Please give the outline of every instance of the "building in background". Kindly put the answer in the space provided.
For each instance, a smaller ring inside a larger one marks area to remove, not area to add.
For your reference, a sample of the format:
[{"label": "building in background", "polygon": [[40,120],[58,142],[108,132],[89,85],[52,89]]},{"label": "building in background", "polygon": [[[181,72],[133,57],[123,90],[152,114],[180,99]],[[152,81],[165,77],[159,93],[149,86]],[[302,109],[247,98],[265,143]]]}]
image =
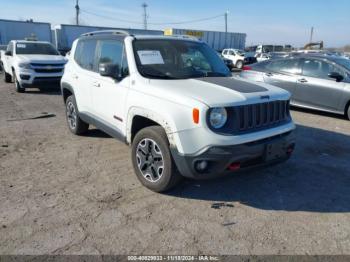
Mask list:
[{"label": "building in background", "polygon": [[30,38],[34,38],[40,41],[45,41],[52,42],[51,35],[51,27],[50,23],[46,23],[27,21],[29,22],[23,21],[6,20],[0,19],[0,45],[6,45],[12,40],[22,40]]},{"label": "building in background", "polygon": [[218,51],[221,51],[226,48],[243,49],[245,48],[246,36],[248,36],[244,33],[238,33],[228,32],[228,33],[216,31],[205,31],[201,30],[183,29],[178,29],[173,28],[164,30],[164,35],[186,35],[195,37],[205,42],[214,49]]}]

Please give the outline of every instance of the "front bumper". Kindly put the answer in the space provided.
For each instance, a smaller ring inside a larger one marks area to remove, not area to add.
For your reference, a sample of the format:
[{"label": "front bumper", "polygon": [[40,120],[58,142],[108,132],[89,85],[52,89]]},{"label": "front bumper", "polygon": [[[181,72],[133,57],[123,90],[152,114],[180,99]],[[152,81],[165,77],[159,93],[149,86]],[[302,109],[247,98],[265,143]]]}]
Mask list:
[{"label": "front bumper", "polygon": [[[236,171],[260,166],[276,164],[285,161],[290,157],[295,145],[295,139],[294,132],[292,131],[272,137],[248,143],[238,145],[222,146],[213,146],[207,149],[205,152],[195,156],[179,154],[176,149],[172,149],[172,155],[179,172],[186,177],[198,179],[205,179],[219,176]],[[207,165],[205,169],[203,170],[198,169],[198,163],[206,161]]]},{"label": "front bumper", "polygon": [[60,85],[60,81],[63,75],[63,68],[61,72],[53,73],[38,73],[31,69],[24,69],[18,68],[16,71],[16,75],[17,79],[21,85],[21,86],[25,88],[30,87],[59,87]]},{"label": "front bumper", "polygon": [[62,76],[46,77],[46,76],[44,77],[35,77],[30,81],[22,81],[20,82],[23,88],[24,87],[46,87],[48,86],[53,87],[59,87]]}]

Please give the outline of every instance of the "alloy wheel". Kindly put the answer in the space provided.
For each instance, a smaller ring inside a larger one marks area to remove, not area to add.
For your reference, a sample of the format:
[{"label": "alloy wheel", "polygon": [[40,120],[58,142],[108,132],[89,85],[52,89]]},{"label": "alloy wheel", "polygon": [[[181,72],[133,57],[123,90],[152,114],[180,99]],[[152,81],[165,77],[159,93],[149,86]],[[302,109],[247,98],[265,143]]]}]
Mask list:
[{"label": "alloy wheel", "polygon": [[70,100],[67,104],[66,109],[68,123],[70,127],[70,128],[74,130],[76,128],[77,120],[77,115],[76,110],[74,105]]},{"label": "alloy wheel", "polygon": [[136,158],[138,167],[141,173],[145,179],[149,181],[154,183],[158,181],[162,177],[164,169],[164,162],[163,155],[159,146],[155,141],[151,139],[145,138],[138,143],[136,151]]}]

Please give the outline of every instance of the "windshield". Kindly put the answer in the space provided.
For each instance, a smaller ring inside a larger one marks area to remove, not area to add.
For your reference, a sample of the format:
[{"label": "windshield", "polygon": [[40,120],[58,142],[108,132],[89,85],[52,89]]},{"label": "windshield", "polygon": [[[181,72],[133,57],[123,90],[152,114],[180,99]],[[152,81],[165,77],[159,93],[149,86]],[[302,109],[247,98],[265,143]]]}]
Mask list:
[{"label": "windshield", "polygon": [[334,59],[335,62],[340,65],[344,67],[348,70],[350,70],[350,60],[348,59],[340,58],[336,58],[338,59]]},{"label": "windshield", "polygon": [[244,56],[245,54],[246,53],[242,50],[236,50],[236,53],[241,56]]},{"label": "windshield", "polygon": [[144,40],[134,40],[134,52],[138,69],[141,75],[148,78],[165,79],[181,79],[201,77],[206,77],[231,76],[230,72],[225,64],[216,53],[215,51],[205,44],[201,42],[197,42],[180,40],[158,39],[148,39]]},{"label": "windshield", "polygon": [[20,54],[29,54],[27,55],[33,54],[52,55],[59,55],[58,51],[50,44],[46,43],[17,43],[16,46],[16,54],[22,55]]}]

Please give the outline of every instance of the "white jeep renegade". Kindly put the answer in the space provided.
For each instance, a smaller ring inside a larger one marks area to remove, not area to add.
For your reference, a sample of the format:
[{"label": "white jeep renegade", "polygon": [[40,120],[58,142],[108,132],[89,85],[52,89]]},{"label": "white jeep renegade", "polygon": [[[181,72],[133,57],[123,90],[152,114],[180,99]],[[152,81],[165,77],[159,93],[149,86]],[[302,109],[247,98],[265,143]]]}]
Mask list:
[{"label": "white jeep renegade", "polygon": [[207,45],[203,42],[185,37],[153,36],[135,36],[119,31],[101,31],[84,34],[74,42],[61,84],[69,129],[75,134],[79,135],[86,132],[90,124],[117,138],[132,146],[132,161],[136,175],[143,185],[157,192],[168,190],[176,184],[182,176],[191,178],[204,179],[252,167],[282,162],[289,158],[294,148],[294,125],[289,112],[289,93],[281,89],[265,84],[259,84],[233,77],[220,57]]}]

